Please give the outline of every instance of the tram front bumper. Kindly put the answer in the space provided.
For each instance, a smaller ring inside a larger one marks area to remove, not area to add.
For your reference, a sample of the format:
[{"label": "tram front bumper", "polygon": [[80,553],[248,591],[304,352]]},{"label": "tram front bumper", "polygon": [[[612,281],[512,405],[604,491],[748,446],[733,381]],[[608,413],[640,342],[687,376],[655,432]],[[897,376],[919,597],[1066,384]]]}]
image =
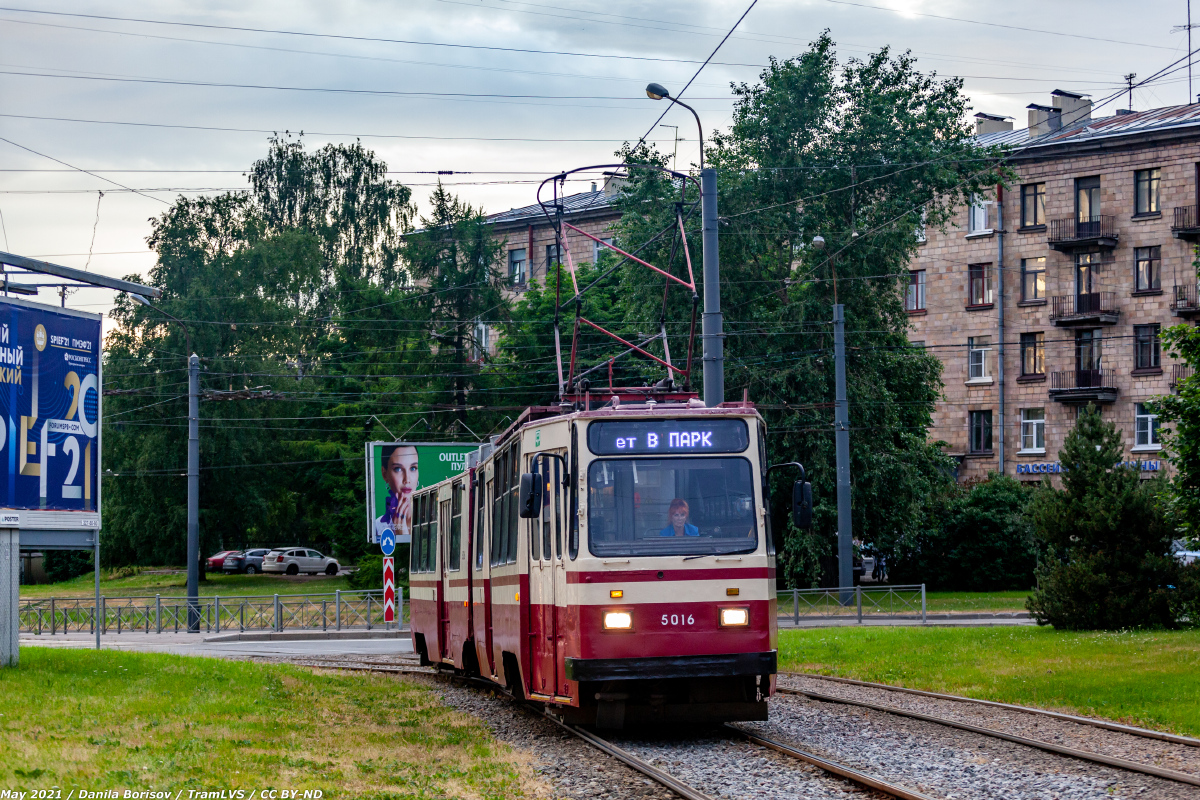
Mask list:
[{"label": "tram front bumper", "polygon": [[582,682],[590,681],[649,680],[695,678],[774,675],[777,670],[777,651],[749,653],[631,658],[593,659],[565,658],[565,677],[569,680]]}]

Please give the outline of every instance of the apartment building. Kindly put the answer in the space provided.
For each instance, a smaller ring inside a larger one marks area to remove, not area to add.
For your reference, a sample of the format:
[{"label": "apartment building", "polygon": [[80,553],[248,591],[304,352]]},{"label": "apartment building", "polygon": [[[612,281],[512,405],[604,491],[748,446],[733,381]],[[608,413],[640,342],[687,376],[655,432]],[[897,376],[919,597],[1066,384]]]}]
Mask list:
[{"label": "apartment building", "polygon": [[1056,456],[1080,409],[1091,402],[1122,430],[1127,464],[1148,476],[1167,468],[1160,458],[1159,422],[1145,402],[1170,391],[1186,368],[1169,360],[1159,341],[1162,329],[1200,315],[1193,258],[1200,231],[1200,104],[1093,118],[1091,102],[1084,96],[1056,90],[1049,105],[1029,105],[1027,129],[1014,130],[1010,120],[983,113],[975,116],[979,142],[1009,146],[1018,179],[1009,189],[974,198],[945,232],[929,230],[912,265],[906,300],[913,344],[927,347],[943,361],[944,399],[937,404],[931,436],[949,442],[948,452],[959,460],[959,479],[978,478],[995,469],[1029,482],[1062,470]]}]

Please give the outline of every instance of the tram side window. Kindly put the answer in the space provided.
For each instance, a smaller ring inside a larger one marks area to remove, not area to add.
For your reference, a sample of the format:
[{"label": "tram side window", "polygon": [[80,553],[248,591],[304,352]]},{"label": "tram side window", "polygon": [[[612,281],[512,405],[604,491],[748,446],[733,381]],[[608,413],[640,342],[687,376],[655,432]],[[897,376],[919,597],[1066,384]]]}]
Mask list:
[{"label": "tram side window", "polygon": [[571,482],[568,488],[569,494],[567,506],[569,525],[568,533],[569,539],[568,547],[570,560],[575,560],[578,554],[579,544],[579,537],[577,507],[577,497],[581,482],[578,476],[578,434],[577,425],[571,424],[571,443],[570,470]]},{"label": "tram side window", "polygon": [[448,569],[452,571],[460,571],[460,557],[462,526],[462,486],[461,482],[455,482],[452,487],[451,512],[451,517],[449,538]]},{"label": "tram side window", "polygon": [[421,548],[423,541],[423,533],[421,527],[421,520],[420,511],[424,498],[418,494],[413,500],[411,511],[411,543],[410,547],[411,553],[411,563],[410,572],[419,573],[424,571],[423,566],[424,562]]},{"label": "tram side window", "polygon": [[[410,573],[416,573],[420,571],[419,550],[419,534],[415,523],[416,519],[415,514],[412,518],[413,523],[410,527],[411,534],[410,551],[410,560],[409,569]],[[419,500],[419,498],[414,497],[414,506]]]},{"label": "tram side window", "polygon": [[519,443],[511,449],[508,501],[507,507],[509,515],[508,526],[510,534],[507,551],[507,563],[516,563],[518,559],[519,524],[518,503],[520,451]]},{"label": "tram side window", "polygon": [[502,523],[505,518],[502,512],[503,501],[505,496],[504,488],[506,483],[507,463],[507,453],[503,452],[496,459],[494,463],[494,470],[492,504],[492,516],[490,558],[490,565],[495,566],[501,563],[502,549],[504,536]]},{"label": "tram side window", "polygon": [[436,570],[437,563],[436,559],[438,544],[438,505],[436,495],[431,494],[427,499],[426,509],[427,529],[427,544],[426,549],[427,571],[432,572]]},{"label": "tram side window", "polygon": [[[530,519],[528,523],[531,559],[538,562],[541,558],[542,549],[540,528],[542,524],[541,517]],[[541,461],[535,457],[532,461],[531,466],[532,473],[536,476],[534,480],[542,480],[545,491],[545,481],[542,475],[542,466]],[[549,548],[547,544],[547,557],[549,554]]]}]

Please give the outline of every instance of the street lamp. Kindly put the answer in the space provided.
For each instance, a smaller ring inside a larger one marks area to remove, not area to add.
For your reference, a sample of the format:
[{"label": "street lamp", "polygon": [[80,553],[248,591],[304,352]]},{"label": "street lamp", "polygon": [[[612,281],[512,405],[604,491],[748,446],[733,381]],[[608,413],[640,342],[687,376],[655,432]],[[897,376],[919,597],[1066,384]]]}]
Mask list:
[{"label": "street lamp", "polygon": [[646,88],[646,93],[649,98],[656,100],[666,99],[691,111],[696,120],[699,132],[700,152],[700,166],[703,173],[704,168],[704,148],[703,131],[698,114],[694,108],[671,96],[669,90],[657,83],[649,83]]},{"label": "street lamp", "polygon": [[696,120],[699,134],[700,150],[703,258],[704,309],[702,320],[703,376],[704,402],[707,407],[719,406],[724,400],[723,353],[723,328],[720,304],[717,193],[716,170],[704,167],[704,150],[703,129],[695,109],[670,95],[669,90],[657,83],[649,83],[646,88],[647,96],[655,100],[666,99],[691,111]]},{"label": "street lamp", "polygon": [[135,301],[160,313],[181,326],[184,331],[188,355],[189,397],[189,420],[187,505],[187,582],[188,632],[199,632],[199,606],[198,593],[199,571],[199,528],[198,524],[199,494],[199,451],[198,428],[199,404],[199,357],[193,352],[189,328],[183,321],[166,311],[151,304],[147,298],[137,293],[129,292]]}]

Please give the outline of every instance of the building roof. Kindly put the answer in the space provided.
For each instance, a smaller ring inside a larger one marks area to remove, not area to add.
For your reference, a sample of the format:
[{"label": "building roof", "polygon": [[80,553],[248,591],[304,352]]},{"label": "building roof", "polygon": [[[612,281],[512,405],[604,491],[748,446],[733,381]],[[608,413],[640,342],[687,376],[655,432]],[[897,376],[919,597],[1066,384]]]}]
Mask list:
[{"label": "building roof", "polygon": [[[611,208],[612,197],[602,190],[578,193],[561,198],[565,214],[569,215],[607,210]],[[489,215],[486,220],[492,224],[528,223],[533,222],[546,221],[546,217],[541,206],[537,204],[527,206]]]},{"label": "building roof", "polygon": [[1022,129],[981,134],[975,137],[978,143],[987,146],[998,145],[1012,147],[1029,145],[1028,149],[1077,143],[1088,143],[1099,140],[1170,130],[1184,131],[1191,128],[1200,135],[1200,103],[1166,107],[1128,114],[1118,114],[1108,117],[1092,119],[1066,125],[1043,135],[1030,142],[1029,129]]}]

